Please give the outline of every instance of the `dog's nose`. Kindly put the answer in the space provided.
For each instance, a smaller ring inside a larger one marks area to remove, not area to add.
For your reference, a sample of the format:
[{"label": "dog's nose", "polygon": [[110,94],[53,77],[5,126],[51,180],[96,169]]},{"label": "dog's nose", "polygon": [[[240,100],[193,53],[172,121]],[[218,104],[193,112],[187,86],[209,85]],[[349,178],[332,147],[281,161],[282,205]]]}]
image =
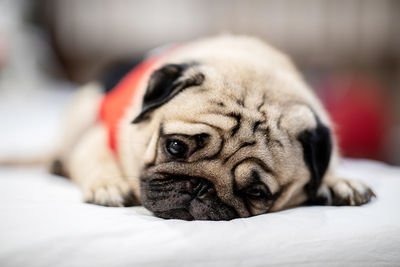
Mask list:
[{"label": "dog's nose", "polygon": [[198,198],[202,199],[214,193],[214,189],[212,185],[212,183],[205,179],[201,178],[193,178],[189,181],[192,183],[193,193],[193,195],[197,197]]}]

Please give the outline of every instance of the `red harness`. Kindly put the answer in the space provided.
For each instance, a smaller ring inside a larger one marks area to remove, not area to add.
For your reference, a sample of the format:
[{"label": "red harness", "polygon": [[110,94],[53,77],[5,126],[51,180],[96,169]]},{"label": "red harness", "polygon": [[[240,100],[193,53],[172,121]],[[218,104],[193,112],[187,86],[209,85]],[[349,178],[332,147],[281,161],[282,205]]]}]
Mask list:
[{"label": "red harness", "polygon": [[99,116],[100,120],[106,128],[108,133],[108,145],[115,155],[117,155],[118,145],[118,138],[119,124],[127,109],[134,101],[137,96],[139,86],[143,79],[148,79],[152,71],[155,67],[155,64],[161,56],[160,55],[151,57],[142,62],[125,75],[117,84],[113,89],[104,96],[100,105]]}]

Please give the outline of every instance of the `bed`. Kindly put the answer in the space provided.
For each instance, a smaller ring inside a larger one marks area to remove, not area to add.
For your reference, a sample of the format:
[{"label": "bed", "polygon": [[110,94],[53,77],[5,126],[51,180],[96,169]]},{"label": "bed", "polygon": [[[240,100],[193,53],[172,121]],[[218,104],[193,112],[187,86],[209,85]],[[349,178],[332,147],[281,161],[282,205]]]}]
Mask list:
[{"label": "bed", "polygon": [[[400,266],[400,168],[373,161],[346,159],[341,162],[338,172],[343,176],[363,180],[374,189],[378,197],[369,204],[359,207],[327,207],[319,206],[301,207],[274,213],[229,221],[196,221],[166,220],[155,217],[142,207],[120,208],[104,207],[82,203],[79,189],[67,179],[48,174],[43,167],[0,167],[0,266],[206,266]],[[26,157],[48,150],[56,137],[55,133],[60,123],[58,118],[71,93],[46,93],[42,95],[20,97],[0,98],[0,119],[2,123],[2,137],[0,143],[0,157],[13,156]],[[15,110],[11,117],[9,110]],[[16,103],[21,108],[15,109]]]}]

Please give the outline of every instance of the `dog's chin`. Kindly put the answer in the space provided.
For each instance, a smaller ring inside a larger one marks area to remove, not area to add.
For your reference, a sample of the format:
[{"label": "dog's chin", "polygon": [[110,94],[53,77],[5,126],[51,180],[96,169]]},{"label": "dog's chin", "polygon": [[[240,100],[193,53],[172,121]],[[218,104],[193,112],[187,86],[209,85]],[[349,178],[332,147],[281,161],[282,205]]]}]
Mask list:
[{"label": "dog's chin", "polygon": [[145,178],[141,179],[141,201],[144,207],[150,210],[158,217],[169,219],[196,220],[229,220],[239,217],[235,209],[224,203],[220,199],[217,195],[213,184],[204,178],[192,177],[177,177],[169,176],[160,178]]}]

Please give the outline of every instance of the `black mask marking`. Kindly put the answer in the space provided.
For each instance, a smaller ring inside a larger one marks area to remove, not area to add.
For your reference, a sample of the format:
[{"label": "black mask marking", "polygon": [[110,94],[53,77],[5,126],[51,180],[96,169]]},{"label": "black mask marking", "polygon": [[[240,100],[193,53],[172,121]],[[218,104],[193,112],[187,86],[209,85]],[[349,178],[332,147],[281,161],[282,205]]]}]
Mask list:
[{"label": "black mask marking", "polygon": [[217,195],[213,184],[204,178],[196,177],[168,177],[159,179],[141,179],[141,203],[148,209],[153,212],[156,216],[167,219],[200,220],[228,220],[239,217],[235,209],[223,203]]}]

